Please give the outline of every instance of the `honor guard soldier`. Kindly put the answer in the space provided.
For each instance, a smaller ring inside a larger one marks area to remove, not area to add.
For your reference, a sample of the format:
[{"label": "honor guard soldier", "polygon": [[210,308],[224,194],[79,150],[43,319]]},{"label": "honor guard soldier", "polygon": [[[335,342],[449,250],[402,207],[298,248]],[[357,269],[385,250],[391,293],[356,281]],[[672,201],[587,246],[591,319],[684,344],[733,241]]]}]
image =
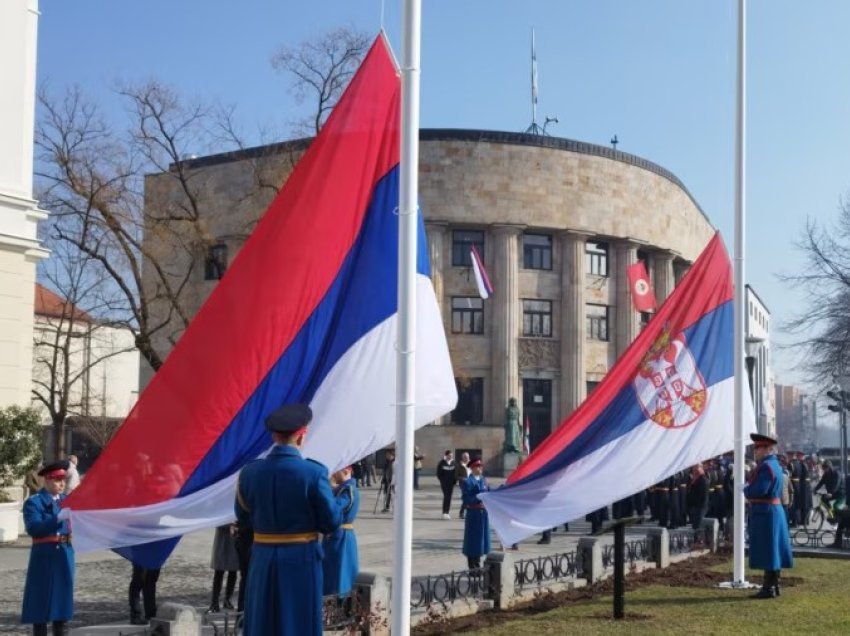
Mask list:
[{"label": "honor guard soldier", "polygon": [[481,459],[477,458],[469,462],[468,466],[471,471],[470,475],[462,482],[461,487],[463,502],[466,508],[463,545],[463,554],[467,557],[469,569],[479,569],[481,565],[481,557],[487,555],[490,550],[490,535],[488,514],[483,504],[477,496],[481,493],[491,490],[484,475]]},{"label": "honor guard soldier", "polygon": [[781,502],[781,496],[783,485],[783,474],[775,453],[777,441],[770,437],[757,434],[750,434],[754,444],[754,453],[757,463],[756,467],[752,470],[744,492],[750,506],[749,517],[749,564],[751,569],[764,569],[763,587],[754,598],[764,599],[773,598],[780,595],[779,578],[781,569],[794,567],[786,514]]},{"label": "honor guard soldier", "polygon": [[308,405],[294,404],[281,407],[267,418],[266,427],[271,432],[274,446],[265,458],[250,463],[241,470],[237,484],[235,511],[238,522],[253,529],[253,544],[247,582],[243,633],[247,636],[306,636],[322,634],[323,551],[318,533],[332,534],[342,524],[342,510],[334,498],[326,468],[317,462],[302,458],[301,451],[312,412]]},{"label": "honor guard soldier", "polygon": [[37,474],[44,479],[44,487],[26,500],[23,506],[23,515],[26,531],[32,538],[32,548],[30,553],[23,599],[22,623],[33,623],[33,635],[47,636],[47,623],[51,622],[54,636],[67,634],[67,622],[74,616],[73,594],[75,563],[67,510],[61,510],[60,504],[63,499],[69,462],[64,460],[44,466]]},{"label": "honor guard soldier", "polygon": [[325,535],[323,542],[324,552],[324,595],[346,596],[350,593],[359,570],[359,559],[357,541],[353,524],[359,510],[360,496],[355,479],[352,478],[352,466],[336,472],[333,477],[334,496],[342,512],[342,525],[333,533]]}]

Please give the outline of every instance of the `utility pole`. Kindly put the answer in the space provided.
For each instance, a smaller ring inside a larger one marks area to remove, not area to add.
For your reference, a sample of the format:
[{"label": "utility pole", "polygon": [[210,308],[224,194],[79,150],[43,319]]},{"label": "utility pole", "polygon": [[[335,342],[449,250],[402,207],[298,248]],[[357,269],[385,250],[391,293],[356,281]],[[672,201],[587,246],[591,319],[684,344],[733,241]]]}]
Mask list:
[{"label": "utility pole", "polygon": [[846,481],[847,475],[847,412],[850,409],[850,392],[839,388],[837,386],[827,392],[826,395],[835,402],[827,406],[828,410],[839,413],[840,437],[840,465],[842,473]]}]

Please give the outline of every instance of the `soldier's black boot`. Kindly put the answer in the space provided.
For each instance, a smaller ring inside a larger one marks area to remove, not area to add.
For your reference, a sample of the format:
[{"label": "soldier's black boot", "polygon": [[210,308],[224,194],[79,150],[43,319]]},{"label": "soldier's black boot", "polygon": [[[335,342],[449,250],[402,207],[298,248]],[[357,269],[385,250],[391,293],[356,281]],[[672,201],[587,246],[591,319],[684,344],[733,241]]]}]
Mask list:
[{"label": "soldier's black boot", "polygon": [[778,597],[781,595],[780,586],[780,578],[781,570],[775,570],[773,577],[773,587],[775,596]]},{"label": "soldier's black boot", "polygon": [[836,548],[842,548],[843,529],[841,522],[836,530],[834,542],[829,547]]},{"label": "soldier's black boot", "polygon": [[66,621],[54,621],[52,625],[53,636],[65,636],[68,634],[67,625]]},{"label": "soldier's black boot", "polygon": [[143,619],[139,599],[137,598],[130,601],[130,623],[133,625],[144,625],[148,623]]},{"label": "soldier's black boot", "polygon": [[39,623],[37,624],[33,624],[33,636],[47,636],[48,632],[46,623]]},{"label": "soldier's black boot", "polygon": [[774,571],[770,570],[764,570],[763,584],[762,587],[757,594],[755,594],[753,598],[760,599],[769,599],[775,597],[774,586]]}]

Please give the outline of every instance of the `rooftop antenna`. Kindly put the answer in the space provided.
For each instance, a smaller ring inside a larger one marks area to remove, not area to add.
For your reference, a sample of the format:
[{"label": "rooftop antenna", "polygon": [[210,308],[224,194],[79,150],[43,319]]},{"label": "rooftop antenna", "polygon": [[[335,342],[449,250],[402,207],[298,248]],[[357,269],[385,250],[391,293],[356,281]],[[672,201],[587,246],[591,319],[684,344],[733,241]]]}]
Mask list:
[{"label": "rooftop antenna", "polygon": [[612,146],[613,150],[615,150],[616,152],[617,145],[619,142],[616,132],[615,135],[611,138],[610,142]]},{"label": "rooftop antenna", "polygon": [[558,123],[558,117],[547,117],[543,126],[538,125],[536,116],[537,114],[538,90],[538,79],[536,49],[535,31],[532,27],[531,50],[531,91],[532,113],[532,122],[525,132],[529,134],[545,136],[549,134],[546,131],[546,126],[550,123]]}]

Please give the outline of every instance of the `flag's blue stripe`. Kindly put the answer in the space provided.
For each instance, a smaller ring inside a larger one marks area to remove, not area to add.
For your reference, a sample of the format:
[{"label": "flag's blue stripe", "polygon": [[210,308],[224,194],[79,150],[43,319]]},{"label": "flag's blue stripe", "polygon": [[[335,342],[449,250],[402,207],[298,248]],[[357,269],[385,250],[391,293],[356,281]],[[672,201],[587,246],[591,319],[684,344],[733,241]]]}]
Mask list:
[{"label": "flag's blue stripe", "polygon": [[[282,404],[294,402],[309,402],[331,369],[352,345],[397,311],[398,212],[399,170],[397,165],[378,182],[358,237],[328,292],[249,399],[185,483],[178,496],[188,495],[232,474],[269,447],[270,437],[264,426],[265,417]],[[170,540],[136,547],[133,551],[133,562],[148,567],[159,567],[173,548],[175,541]],[[420,214],[417,271],[427,276],[430,270],[424,224]],[[257,281],[257,285],[287,284],[285,272],[277,272],[270,263],[267,281]],[[316,257],[321,259],[321,236],[303,238],[316,244]]]},{"label": "flag's blue stripe", "polygon": [[[549,462],[536,471],[505,488],[511,488],[561,470],[618,438],[627,434],[647,420],[638,400],[633,384],[629,383],[614,398],[609,404],[574,440]],[[708,387],[734,375],[733,342],[733,303],[730,301],[718,306],[684,331],[686,342]]]}]

